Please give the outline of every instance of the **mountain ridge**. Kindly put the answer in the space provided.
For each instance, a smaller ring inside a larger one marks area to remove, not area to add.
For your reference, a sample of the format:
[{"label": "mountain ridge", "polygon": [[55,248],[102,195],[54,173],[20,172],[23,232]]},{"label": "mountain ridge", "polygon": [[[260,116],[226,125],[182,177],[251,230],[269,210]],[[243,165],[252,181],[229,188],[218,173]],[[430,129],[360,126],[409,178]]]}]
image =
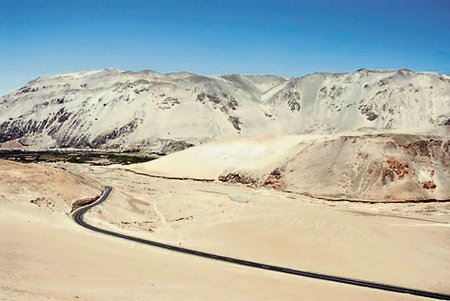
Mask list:
[{"label": "mountain ridge", "polygon": [[95,148],[129,150],[174,151],[196,144],[227,137],[261,134],[323,134],[357,130],[361,128],[373,128],[381,130],[450,125],[450,76],[436,73],[411,71],[406,69],[394,70],[380,70],[362,69],[349,73],[314,73],[300,77],[285,77],[273,75],[249,75],[231,74],[209,77],[187,72],[160,73],[152,70],[145,70],[134,72],[115,69],[73,72],[36,78],[17,90],[0,97],[0,144],[19,139],[22,144],[37,148]]}]

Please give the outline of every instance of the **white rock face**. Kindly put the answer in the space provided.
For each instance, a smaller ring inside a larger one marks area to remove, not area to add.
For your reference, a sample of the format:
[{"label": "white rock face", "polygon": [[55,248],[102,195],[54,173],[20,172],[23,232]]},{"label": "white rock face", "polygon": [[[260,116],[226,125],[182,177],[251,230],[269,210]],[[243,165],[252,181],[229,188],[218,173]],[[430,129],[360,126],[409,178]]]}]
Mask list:
[{"label": "white rock face", "polygon": [[144,149],[167,153],[207,141],[230,137],[260,134],[325,134],[356,130],[361,128],[398,129],[450,125],[450,76],[431,73],[418,73],[407,70],[386,71],[361,70],[347,74],[313,74],[298,78],[287,78],[272,76],[227,75],[216,77],[206,77],[188,73],[175,73],[163,74],[151,71],[131,72],[121,72],[117,70],[79,72],[41,78],[31,81],[24,87],[0,98],[0,144],[15,139],[34,148],[65,148]]}]

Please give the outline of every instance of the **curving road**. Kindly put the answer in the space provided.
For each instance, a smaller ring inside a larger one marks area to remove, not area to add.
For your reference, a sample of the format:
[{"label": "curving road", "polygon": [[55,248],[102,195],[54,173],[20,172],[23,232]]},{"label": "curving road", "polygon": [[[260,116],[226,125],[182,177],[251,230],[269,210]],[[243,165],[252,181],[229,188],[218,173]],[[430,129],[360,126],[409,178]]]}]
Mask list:
[{"label": "curving road", "polygon": [[76,210],[72,215],[75,222],[85,228],[107,235],[132,241],[165,249],[177,252],[201,257],[235,264],[255,268],[283,273],[322,280],[363,287],[387,291],[392,292],[401,293],[430,298],[442,300],[450,300],[450,295],[408,288],[385,284],[330,275],[299,270],[267,264],[244,260],[200,251],[161,243],[131,236],[95,227],[87,223],[83,219],[83,215],[92,208],[103,202],[108,198],[112,191],[112,187],[106,185],[105,190],[99,199],[93,203]]}]

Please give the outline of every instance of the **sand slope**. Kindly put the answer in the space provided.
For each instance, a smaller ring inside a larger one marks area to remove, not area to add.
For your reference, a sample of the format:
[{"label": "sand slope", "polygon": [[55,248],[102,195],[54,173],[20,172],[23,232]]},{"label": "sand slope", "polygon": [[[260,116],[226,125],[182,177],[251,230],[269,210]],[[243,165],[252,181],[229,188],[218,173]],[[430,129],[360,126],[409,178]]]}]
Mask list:
[{"label": "sand slope", "polygon": [[368,280],[449,293],[449,287],[445,285],[450,278],[450,203],[405,204],[401,203],[377,203],[327,202],[295,194],[284,193],[273,189],[261,189],[239,185],[225,184],[221,182],[208,182],[164,179],[139,175],[124,171],[98,167],[88,172],[91,176],[115,187],[114,193],[108,201],[85,216],[89,222],[111,230],[181,246],[234,257],[329,274]]},{"label": "sand slope", "polygon": [[[364,299],[383,300],[424,300],[413,296],[389,293],[250,269],[161,250],[103,236],[80,227],[61,211],[28,202],[29,196],[40,193],[49,198],[68,200],[74,196],[98,192],[95,187],[85,186],[85,176],[77,176],[78,165],[71,172],[46,165],[31,164],[27,165],[0,161],[1,167],[0,187],[4,198],[0,202],[0,280],[0,300],[203,300],[360,300]],[[123,171],[109,172],[106,168],[98,169],[97,173],[84,166],[84,173],[116,187],[111,198],[87,218],[92,221],[102,212],[107,216],[116,209],[121,210],[125,204],[131,206],[120,215],[112,214],[116,221],[134,214],[148,220],[151,216],[147,215],[148,211],[142,211],[142,202],[128,202],[121,197],[140,192],[142,198],[154,196],[148,188],[159,189],[158,194],[168,196],[174,203],[158,204],[165,216],[180,214],[179,209],[186,207],[169,193],[179,184],[158,178],[158,182],[148,183],[139,176],[123,177]],[[207,235],[214,235],[214,230],[206,228],[204,233],[196,236],[190,235],[198,244],[208,242]],[[431,277],[425,287],[443,291],[441,284]],[[211,200],[209,193],[204,193],[203,206],[208,204],[207,200]],[[432,259],[433,271],[441,275],[442,271],[434,268],[436,261]],[[265,242],[258,234],[254,237],[261,243]],[[224,206],[229,214],[236,209]],[[247,232],[249,227],[235,226]],[[130,190],[123,189],[123,185],[130,185]],[[230,200],[232,205],[243,205]],[[436,235],[429,240],[436,242]],[[185,189],[178,192],[186,195]],[[205,186],[193,188],[209,188]]]},{"label": "sand slope", "polygon": [[43,207],[65,213],[70,212],[72,203],[77,200],[96,196],[101,194],[102,188],[101,184],[81,175],[43,164],[36,164],[32,163],[28,164],[18,163],[4,160],[0,160],[0,202],[15,203],[30,203],[38,207]]},{"label": "sand slope", "polygon": [[450,199],[450,150],[449,129],[445,127],[432,129],[428,134],[414,134],[398,132],[348,133],[337,135],[311,136],[260,136],[220,141],[199,146],[149,162],[133,165],[125,168],[133,171],[158,176],[217,180],[272,187],[279,189],[333,199],[343,199],[393,201],[434,199],[443,200]]},{"label": "sand slope", "polygon": [[[358,288],[243,268],[158,250],[96,235],[77,227],[69,219],[46,215],[34,208],[18,208],[22,214],[26,214],[26,218],[22,220],[6,218],[0,213],[0,226],[2,230],[0,237],[0,299],[9,301],[18,300],[128,300],[133,301],[146,300],[296,300],[303,298],[311,300],[358,300],[370,298],[375,300],[426,300],[421,298],[382,292]],[[13,211],[14,208],[1,206],[1,210]],[[47,220],[45,224],[36,220]]]}]

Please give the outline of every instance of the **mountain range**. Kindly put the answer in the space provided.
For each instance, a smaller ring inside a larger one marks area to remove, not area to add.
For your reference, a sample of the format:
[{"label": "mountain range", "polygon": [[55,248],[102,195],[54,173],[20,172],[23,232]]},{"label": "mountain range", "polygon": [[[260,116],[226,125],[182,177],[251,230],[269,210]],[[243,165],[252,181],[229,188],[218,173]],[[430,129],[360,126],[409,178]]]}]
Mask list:
[{"label": "mountain range", "polygon": [[136,72],[108,69],[99,71],[77,72],[38,78],[29,82],[23,87],[0,98],[0,143],[5,144],[14,141],[34,149],[65,148],[146,151],[168,153],[213,140],[222,138],[263,134],[325,134],[373,129],[377,130],[396,129],[427,128],[450,125],[450,76],[436,73],[421,73],[408,70],[371,70],[363,69],[343,74],[316,73],[297,78],[291,78],[269,75],[241,75],[237,74],[208,77],[185,72],[169,73],[164,74],[147,70]]}]

